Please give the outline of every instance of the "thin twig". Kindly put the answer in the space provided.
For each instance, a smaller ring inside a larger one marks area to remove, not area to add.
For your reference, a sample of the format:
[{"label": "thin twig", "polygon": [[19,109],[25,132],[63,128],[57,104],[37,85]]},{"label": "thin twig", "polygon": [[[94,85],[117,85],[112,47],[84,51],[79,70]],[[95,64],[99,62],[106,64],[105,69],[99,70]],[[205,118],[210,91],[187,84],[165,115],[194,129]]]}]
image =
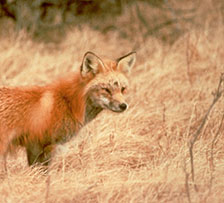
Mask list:
[{"label": "thin twig", "polygon": [[184,160],[184,164],[183,168],[185,175],[185,188],[188,200],[189,203],[193,202],[191,200],[191,199],[189,187],[189,174],[186,169],[186,160]]},{"label": "thin twig", "polygon": [[220,131],[223,125],[224,117],[224,113],[223,113],[220,124],[215,136],[214,137],[212,141],[211,148],[211,159],[210,157],[211,173],[210,178],[209,193],[207,194],[211,194],[212,186],[214,177],[213,174],[215,170],[214,159],[214,146],[219,134],[220,134]]},{"label": "thin twig", "polygon": [[213,93],[214,98],[213,99],[213,100],[200,125],[197,130],[193,135],[189,143],[189,148],[190,158],[191,168],[192,182],[193,180],[195,190],[198,191],[195,182],[194,163],[193,148],[196,141],[201,131],[204,126],[211,111],[214,106],[220,98],[222,96],[223,90],[221,90],[221,86],[224,80],[224,74],[221,74],[219,82],[218,87],[215,93]]}]

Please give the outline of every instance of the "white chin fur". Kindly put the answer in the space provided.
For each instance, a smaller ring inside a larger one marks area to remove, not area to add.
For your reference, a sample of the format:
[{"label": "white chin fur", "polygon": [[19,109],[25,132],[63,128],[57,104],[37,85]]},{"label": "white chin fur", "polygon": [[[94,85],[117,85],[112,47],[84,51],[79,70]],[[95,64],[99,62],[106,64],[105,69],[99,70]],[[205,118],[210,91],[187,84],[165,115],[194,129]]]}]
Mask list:
[{"label": "white chin fur", "polygon": [[110,102],[108,98],[104,97],[103,97],[100,99],[104,105],[109,105]]}]

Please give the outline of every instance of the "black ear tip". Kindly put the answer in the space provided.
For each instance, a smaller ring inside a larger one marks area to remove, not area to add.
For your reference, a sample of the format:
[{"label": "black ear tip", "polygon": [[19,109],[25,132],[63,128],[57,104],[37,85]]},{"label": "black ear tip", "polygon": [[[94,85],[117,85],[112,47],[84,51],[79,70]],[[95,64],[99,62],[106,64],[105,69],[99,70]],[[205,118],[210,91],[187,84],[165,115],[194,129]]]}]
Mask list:
[{"label": "black ear tip", "polygon": [[97,58],[97,55],[91,51],[87,51],[84,56],[85,57],[88,55],[96,56]]},{"label": "black ear tip", "polygon": [[132,55],[137,55],[137,52],[135,51],[133,51],[128,54],[127,55],[127,56]]},{"label": "black ear tip", "polygon": [[87,51],[84,55],[85,58],[87,55],[91,55],[94,54],[90,51]]},{"label": "black ear tip", "polygon": [[131,52],[117,59],[117,63],[118,62],[123,59],[132,55],[134,55],[136,58],[136,54],[138,54],[134,51]]}]

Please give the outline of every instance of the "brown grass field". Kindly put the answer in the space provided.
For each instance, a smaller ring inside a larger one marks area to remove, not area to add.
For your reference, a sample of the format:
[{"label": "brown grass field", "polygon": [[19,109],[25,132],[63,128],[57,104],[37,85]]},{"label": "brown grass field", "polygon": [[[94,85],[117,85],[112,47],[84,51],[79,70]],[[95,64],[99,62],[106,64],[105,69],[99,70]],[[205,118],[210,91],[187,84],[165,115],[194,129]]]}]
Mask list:
[{"label": "brown grass field", "polygon": [[[205,115],[213,101],[219,82],[220,76],[224,69],[224,26],[221,18],[215,11],[203,17],[204,26],[198,27],[193,27],[179,38],[171,45],[166,45],[156,38],[149,37],[143,42],[140,33],[136,33],[136,42],[140,43],[137,50],[137,63],[130,77],[130,85],[127,97],[130,106],[126,112],[120,114],[104,111],[93,121],[84,127],[77,136],[63,146],[59,146],[57,152],[53,158],[48,175],[44,174],[40,167],[28,168],[25,151],[20,148],[16,154],[7,156],[7,172],[0,180],[0,202],[48,202],[52,203],[71,202],[89,202],[93,203],[116,202],[122,203],[131,202],[135,203],[172,202],[224,202],[224,128],[222,121],[222,117],[224,113],[223,96],[213,106],[193,146],[193,158],[194,180],[192,179],[191,162],[189,150],[190,141],[203,121]],[[131,51],[134,46],[132,41],[120,38],[114,31],[104,35],[85,26],[81,29],[72,28],[60,44],[45,44],[32,41],[28,35],[22,31],[16,34],[10,30],[2,34],[0,40],[0,86],[15,86],[39,84],[45,84],[54,80],[62,74],[78,69],[85,52],[90,50],[100,55],[116,58]],[[221,83],[221,92],[224,87]],[[121,16],[121,23],[124,21]]]}]

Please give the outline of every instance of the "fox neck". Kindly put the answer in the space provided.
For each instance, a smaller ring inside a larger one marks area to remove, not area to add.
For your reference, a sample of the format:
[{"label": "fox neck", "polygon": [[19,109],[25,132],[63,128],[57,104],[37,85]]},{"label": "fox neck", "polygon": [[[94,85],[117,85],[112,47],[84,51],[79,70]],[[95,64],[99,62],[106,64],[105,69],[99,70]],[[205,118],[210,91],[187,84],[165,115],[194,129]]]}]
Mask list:
[{"label": "fox neck", "polygon": [[[66,79],[63,78],[57,82],[55,86],[53,86],[57,93],[59,93],[58,97],[62,102],[66,104],[66,109],[63,111],[67,111],[68,115],[69,113],[73,119],[77,123],[77,127],[76,131],[80,127],[78,126],[83,125],[84,121],[85,109],[85,102],[86,98],[85,91],[85,87],[87,82],[82,79],[79,74],[76,74],[72,75]],[[60,109],[62,105],[60,105]]]},{"label": "fox neck", "polygon": [[64,102],[66,102],[67,106],[71,113],[74,120],[78,123],[77,128],[77,132],[79,130],[80,126],[84,125],[94,119],[103,109],[99,106],[96,105],[90,98],[88,94],[88,92],[85,92],[85,88],[89,81],[83,81],[78,74],[72,77],[74,78],[71,81],[70,79],[66,80],[59,81],[59,82],[56,87],[57,89],[59,86],[61,96],[62,96]]},{"label": "fox neck", "polygon": [[102,107],[98,106],[95,105],[89,97],[87,97],[86,102],[85,115],[85,119],[84,123],[86,124],[94,119],[103,109]]}]

